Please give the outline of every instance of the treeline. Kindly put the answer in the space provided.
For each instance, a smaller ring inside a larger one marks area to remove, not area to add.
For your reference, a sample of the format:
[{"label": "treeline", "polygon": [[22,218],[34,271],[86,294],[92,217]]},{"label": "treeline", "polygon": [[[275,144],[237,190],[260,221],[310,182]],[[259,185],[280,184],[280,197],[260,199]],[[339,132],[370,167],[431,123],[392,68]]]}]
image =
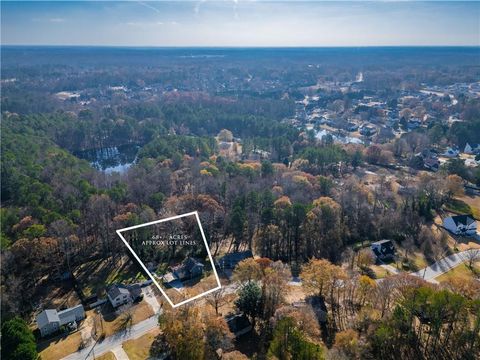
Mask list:
[{"label": "treeline", "polygon": [[305,301],[291,303],[286,294],[292,291],[290,284],[292,275],[287,264],[265,258],[250,258],[239,263],[234,269],[233,278],[238,286],[234,302],[236,310],[246,316],[252,325],[252,337],[257,341],[249,343],[248,356],[234,350],[233,337],[220,311],[228,304],[225,288],[206,297],[200,313],[194,303],[175,309],[166,309],[159,319],[159,325],[162,330],[150,352],[155,356],[166,352],[173,359],[209,360],[216,349],[221,349],[226,359],[295,359],[322,360],[326,359],[451,360],[472,360],[478,358],[480,351],[480,318],[478,292],[479,286],[473,278],[467,284],[451,279],[436,285],[428,283],[417,277],[404,274],[389,276],[378,282],[361,273],[362,261],[359,257],[345,266],[338,266],[324,259],[312,258],[300,268],[300,281],[294,287],[302,290],[306,295]]}]

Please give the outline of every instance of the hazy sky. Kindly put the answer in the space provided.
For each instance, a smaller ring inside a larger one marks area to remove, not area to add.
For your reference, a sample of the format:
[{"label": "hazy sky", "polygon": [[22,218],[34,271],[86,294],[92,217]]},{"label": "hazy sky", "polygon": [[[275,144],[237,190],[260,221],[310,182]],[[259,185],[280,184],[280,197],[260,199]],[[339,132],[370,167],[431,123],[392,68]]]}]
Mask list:
[{"label": "hazy sky", "polygon": [[170,46],[349,46],[404,45],[480,45],[480,2],[440,1],[417,2],[409,1],[348,2],[340,1],[321,2],[315,1],[205,1],[123,1],[55,1],[51,2],[1,1],[1,44],[94,45]]}]

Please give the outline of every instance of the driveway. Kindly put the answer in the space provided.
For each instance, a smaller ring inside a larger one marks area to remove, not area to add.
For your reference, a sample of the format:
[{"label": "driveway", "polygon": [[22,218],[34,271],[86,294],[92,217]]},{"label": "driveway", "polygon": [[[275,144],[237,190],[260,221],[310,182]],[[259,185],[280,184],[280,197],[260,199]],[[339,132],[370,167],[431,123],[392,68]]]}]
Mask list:
[{"label": "driveway", "polygon": [[121,345],[120,345],[118,346],[117,346],[111,350],[112,352],[115,356],[116,360],[130,360],[127,354]]},{"label": "driveway", "polygon": [[467,256],[470,252],[476,251],[476,249],[472,249],[453,254],[443,258],[442,259],[427,267],[411,274],[412,275],[420,277],[429,282],[438,283],[435,278],[456,267],[464,262],[468,261]]},{"label": "driveway", "polygon": [[[135,325],[128,329],[106,338],[101,342],[95,344],[91,344],[85,348],[62,359],[64,360],[82,360],[93,359],[93,351],[98,356],[115,348],[122,345],[124,341],[137,338],[158,326],[158,315],[155,315]],[[467,261],[466,255],[471,251],[475,251],[475,249],[471,249],[448,256],[421,270],[410,274],[423,278],[427,281],[435,283],[435,278],[439,276],[462,263]],[[225,294],[232,293],[239,289],[237,284],[233,283],[222,287]],[[302,283],[299,278],[292,278],[289,284],[297,286],[301,286]],[[151,302],[153,299],[148,300],[150,292],[147,291],[147,297],[144,292],[144,297],[149,304],[155,309]],[[156,301],[152,288],[150,288],[152,296]],[[381,282],[382,278],[376,281]],[[160,307],[159,312],[162,312]]]},{"label": "driveway", "polygon": [[142,288],[143,297],[146,302],[150,305],[155,314],[159,313],[161,308],[156,296],[152,288],[152,286],[147,286],[149,287]]},{"label": "driveway", "polygon": [[182,293],[184,287],[183,283],[179,280],[174,280],[169,283],[170,286],[178,292]]},{"label": "driveway", "polygon": [[121,347],[122,343],[128,340],[137,338],[143,335],[149,331],[158,327],[158,316],[155,315],[134,325],[129,329],[117,333],[104,339],[102,342],[98,342],[94,344],[91,344],[85,348],[79,351],[64,357],[63,360],[90,360],[109,351],[111,351],[119,346]]}]

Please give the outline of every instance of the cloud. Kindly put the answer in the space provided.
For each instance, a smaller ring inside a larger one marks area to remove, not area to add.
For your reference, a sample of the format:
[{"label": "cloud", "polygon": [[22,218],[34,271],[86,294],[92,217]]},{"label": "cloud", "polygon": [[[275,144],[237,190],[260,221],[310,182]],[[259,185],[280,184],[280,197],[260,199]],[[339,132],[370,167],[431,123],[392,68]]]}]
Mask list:
[{"label": "cloud", "polygon": [[180,24],[176,21],[166,21],[168,22],[160,21],[156,21],[152,22],[146,21],[130,21],[125,23],[125,25],[133,27],[146,28],[150,28],[159,26],[170,25],[178,25]]},{"label": "cloud", "polygon": [[37,17],[32,19],[33,22],[40,22],[44,23],[46,22],[55,23],[62,23],[66,22],[66,19],[57,17],[49,18],[39,18]]}]

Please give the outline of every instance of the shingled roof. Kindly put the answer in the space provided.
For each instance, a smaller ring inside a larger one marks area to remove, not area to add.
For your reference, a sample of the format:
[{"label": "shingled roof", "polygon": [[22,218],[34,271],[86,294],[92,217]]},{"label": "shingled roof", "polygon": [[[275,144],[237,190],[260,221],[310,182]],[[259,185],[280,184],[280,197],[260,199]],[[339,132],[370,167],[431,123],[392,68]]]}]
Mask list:
[{"label": "shingled roof", "polygon": [[455,224],[456,226],[461,225],[468,226],[475,222],[475,219],[469,215],[457,215],[451,217]]}]

